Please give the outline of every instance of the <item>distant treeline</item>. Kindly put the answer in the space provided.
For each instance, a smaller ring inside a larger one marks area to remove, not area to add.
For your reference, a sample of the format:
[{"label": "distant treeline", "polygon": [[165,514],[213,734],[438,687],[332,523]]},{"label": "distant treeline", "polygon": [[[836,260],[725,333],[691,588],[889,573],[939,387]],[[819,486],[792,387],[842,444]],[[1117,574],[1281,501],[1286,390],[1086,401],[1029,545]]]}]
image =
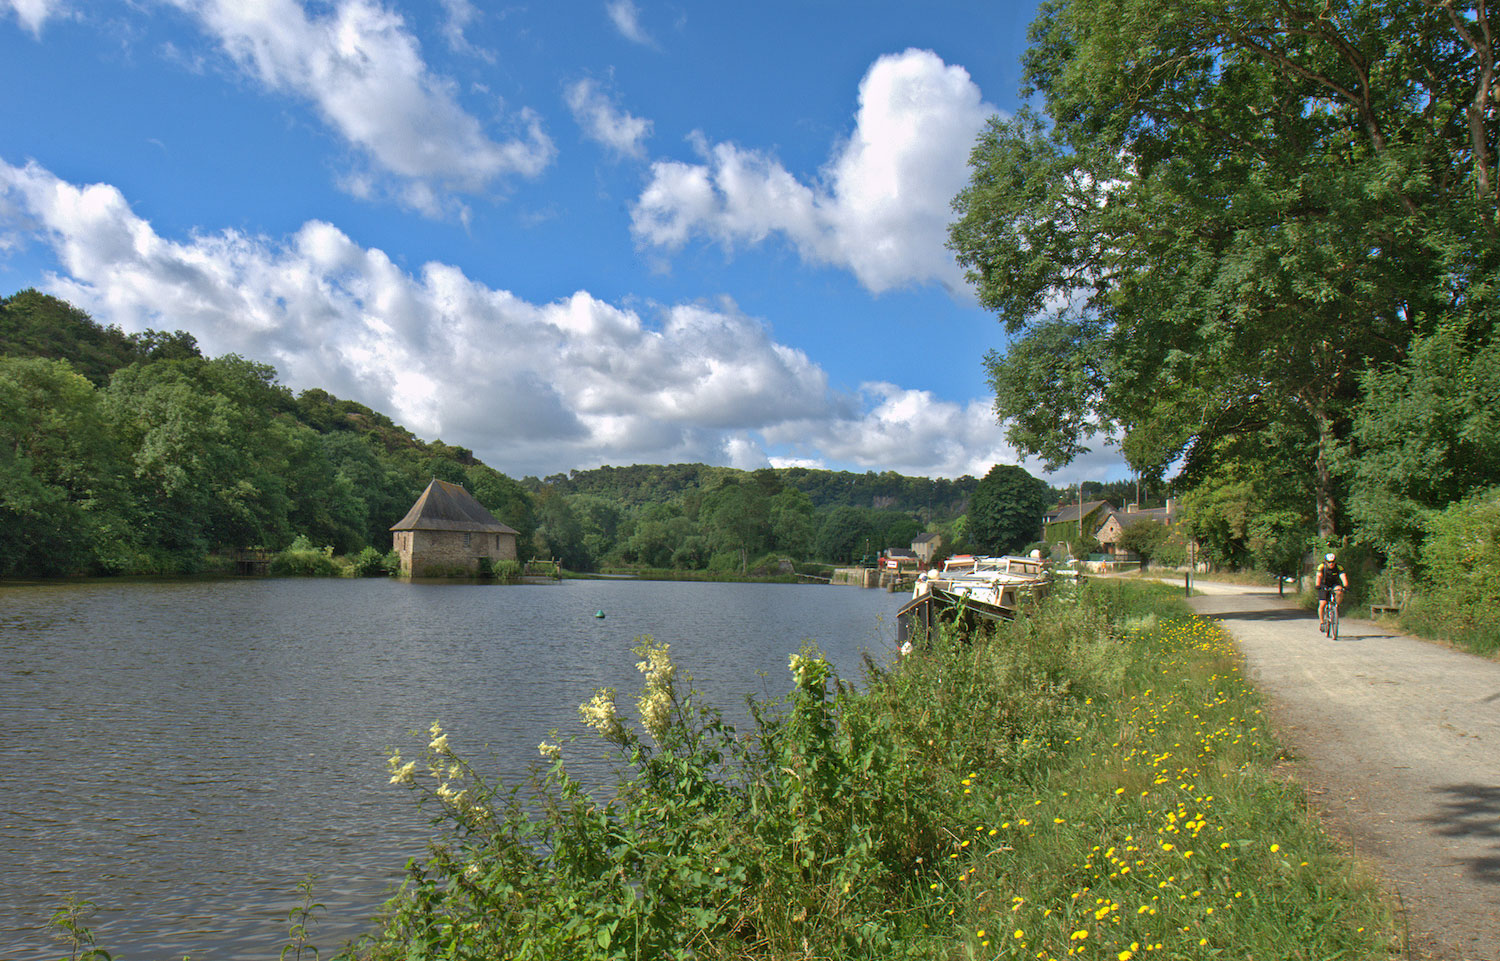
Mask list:
[{"label": "distant treeline", "polygon": [[781,560],[842,563],[890,546],[906,546],[924,530],[942,531],[950,548],[966,545],[965,514],[981,482],[791,468],[747,471],[697,464],[608,467],[517,481],[481,462],[466,448],[420,439],[385,415],[317,388],[295,394],[277,382],[275,368],[237,355],[206,358],[187,331],[127,334],[54,297],[26,289],[0,303],[0,576],[193,572],[205,569],[214,555],[243,548],[283,549],[300,537],[343,554],[390,549],[389,526],[401,518],[432,477],[463,484],[491,511],[518,531],[521,557],[556,557],[574,571],[616,565],[660,568],[743,570]]}]

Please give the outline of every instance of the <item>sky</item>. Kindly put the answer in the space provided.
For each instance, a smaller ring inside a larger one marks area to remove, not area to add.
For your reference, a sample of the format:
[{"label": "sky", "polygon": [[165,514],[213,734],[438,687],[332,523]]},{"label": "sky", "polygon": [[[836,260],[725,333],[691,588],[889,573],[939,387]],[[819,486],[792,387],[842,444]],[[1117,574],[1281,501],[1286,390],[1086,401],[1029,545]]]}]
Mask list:
[{"label": "sky", "polygon": [[979,307],[945,244],[952,197],[968,182],[967,154],[988,118],[1018,110],[1022,53],[1035,2],[762,2],[751,4],[590,0],[521,4],[378,0],[0,0],[0,296],[35,286],[127,331],[187,329],[210,357],[232,352],[273,365],[291,390],[319,387],[387,414],[422,438],[463,446],[512,477],[635,463],[701,462],[739,467],[796,466],[951,478],[1017,462],[1056,484],[1126,477],[1118,452],[1103,446],[1050,476],[1009,448],[993,413],[982,357],[1006,344],[998,319]]}]

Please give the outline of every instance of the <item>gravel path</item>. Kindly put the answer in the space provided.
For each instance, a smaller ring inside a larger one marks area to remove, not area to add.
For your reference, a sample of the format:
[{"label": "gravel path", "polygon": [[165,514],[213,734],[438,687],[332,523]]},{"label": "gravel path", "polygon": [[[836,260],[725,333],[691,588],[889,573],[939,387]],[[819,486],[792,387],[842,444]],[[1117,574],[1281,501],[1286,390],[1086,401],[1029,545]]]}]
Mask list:
[{"label": "gravel path", "polygon": [[1219,618],[1237,640],[1253,680],[1270,701],[1277,732],[1294,755],[1297,775],[1314,807],[1334,831],[1351,842],[1354,854],[1390,883],[1407,915],[1411,957],[1461,961],[1500,961],[1500,664],[1409,637],[1371,621],[1345,616],[1338,641],[1330,641],[1319,632],[1314,614],[1299,609],[1270,589],[1195,582],[1200,594],[1189,601],[1197,612]]}]

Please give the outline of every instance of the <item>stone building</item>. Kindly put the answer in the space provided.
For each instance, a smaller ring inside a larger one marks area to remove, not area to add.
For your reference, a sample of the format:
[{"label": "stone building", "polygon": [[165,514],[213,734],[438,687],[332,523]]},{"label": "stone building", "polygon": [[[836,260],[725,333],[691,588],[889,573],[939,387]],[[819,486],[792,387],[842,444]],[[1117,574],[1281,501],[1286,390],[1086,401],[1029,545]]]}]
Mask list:
[{"label": "stone building", "polygon": [[394,547],[400,558],[400,573],[405,576],[427,576],[474,575],[479,572],[482,558],[491,562],[517,559],[516,531],[498,520],[460,485],[433,479],[403,519],[392,527]]}]

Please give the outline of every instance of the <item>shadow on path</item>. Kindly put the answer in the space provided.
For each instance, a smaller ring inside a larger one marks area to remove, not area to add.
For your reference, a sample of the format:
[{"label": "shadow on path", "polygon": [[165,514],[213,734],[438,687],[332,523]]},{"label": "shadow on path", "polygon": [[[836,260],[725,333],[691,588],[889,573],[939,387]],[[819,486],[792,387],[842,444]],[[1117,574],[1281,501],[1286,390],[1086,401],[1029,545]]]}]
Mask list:
[{"label": "shadow on path", "polygon": [[1434,792],[1439,795],[1439,812],[1421,820],[1434,826],[1436,833],[1448,837],[1495,842],[1490,846],[1494,853],[1487,856],[1459,858],[1459,863],[1466,864],[1470,877],[1481,883],[1500,886],[1500,787],[1469,783],[1434,787]]}]

